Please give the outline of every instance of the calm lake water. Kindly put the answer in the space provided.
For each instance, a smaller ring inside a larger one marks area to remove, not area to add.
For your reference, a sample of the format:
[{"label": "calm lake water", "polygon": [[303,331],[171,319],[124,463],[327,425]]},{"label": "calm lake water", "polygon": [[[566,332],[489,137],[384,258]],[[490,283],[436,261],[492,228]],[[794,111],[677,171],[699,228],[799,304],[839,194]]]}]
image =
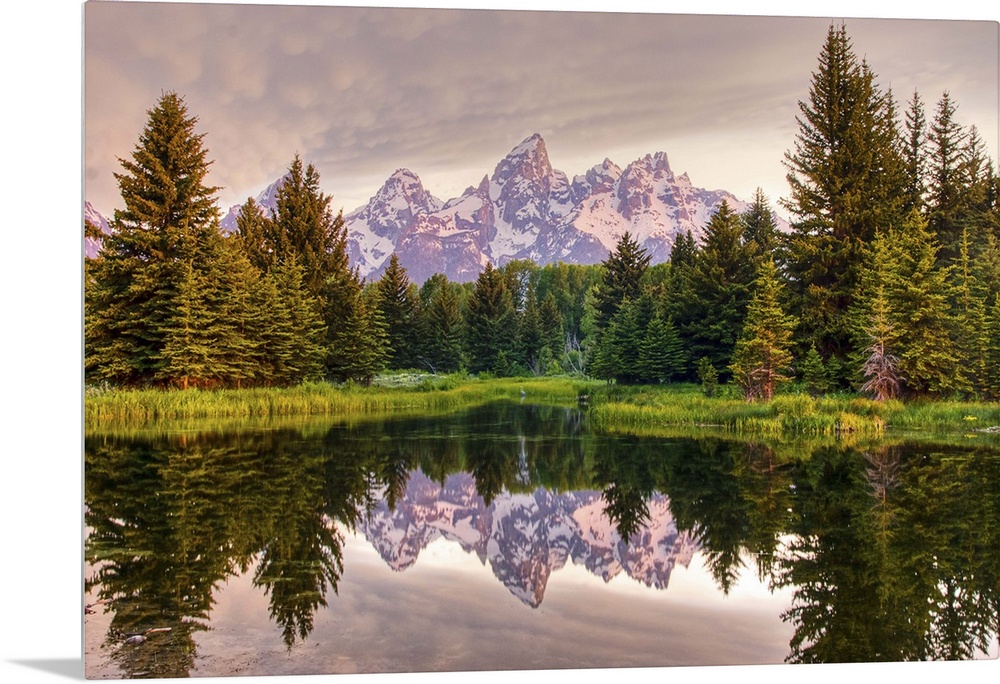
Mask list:
[{"label": "calm lake water", "polygon": [[210,429],[170,427],[128,435],[87,435],[85,446],[86,591],[85,668],[88,678],[447,671],[991,658],[998,655],[1000,576],[1000,447],[987,435],[920,441],[888,438],[875,444],[746,442],[708,436],[645,438],[598,435],[588,429],[586,415],[576,409],[499,404],[455,415],[340,424],[258,425]]}]

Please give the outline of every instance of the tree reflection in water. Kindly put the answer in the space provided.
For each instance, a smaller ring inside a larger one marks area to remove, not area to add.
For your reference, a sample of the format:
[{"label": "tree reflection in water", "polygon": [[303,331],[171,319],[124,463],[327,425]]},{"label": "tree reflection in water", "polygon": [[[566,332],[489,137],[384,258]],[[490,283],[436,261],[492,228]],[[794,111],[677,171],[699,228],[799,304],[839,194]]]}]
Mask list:
[{"label": "tree reflection in water", "polygon": [[[268,596],[270,616],[287,648],[308,637],[319,609],[336,610],[331,601],[345,572],[342,529],[354,530],[381,501],[393,510],[405,499],[409,480],[415,470],[440,483],[456,473],[470,473],[485,507],[505,493],[594,491],[622,540],[639,539],[649,522],[651,498],[666,495],[678,530],[696,538],[720,592],[730,592],[748,562],[772,589],[791,587],[794,601],[782,618],[794,626],[788,662],[830,662],[969,658],[988,649],[997,637],[1000,578],[1000,448],[884,440],[855,450],[844,442],[750,443],[715,437],[626,438],[588,433],[585,414],[564,408],[500,405],[445,418],[389,420],[325,428],[187,432],[143,437],[89,435],[86,440],[86,557],[92,572],[85,582],[112,616],[104,643],[126,677],[186,677],[195,664],[195,634],[209,627],[216,589],[230,577],[254,570],[253,584]],[[125,642],[137,634],[146,637],[139,645]]]}]

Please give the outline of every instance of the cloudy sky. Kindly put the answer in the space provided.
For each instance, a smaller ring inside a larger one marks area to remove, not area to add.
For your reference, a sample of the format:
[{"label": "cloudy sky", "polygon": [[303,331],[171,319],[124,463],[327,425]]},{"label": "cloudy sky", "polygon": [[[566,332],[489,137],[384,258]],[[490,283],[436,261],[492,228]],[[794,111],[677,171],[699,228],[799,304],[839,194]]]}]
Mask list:
[{"label": "cloudy sky", "polygon": [[[806,18],[635,13],[640,3],[541,3],[547,11],[472,9],[520,6],[516,3],[459,3],[460,9],[319,6],[88,2],[84,14],[85,197],[105,214],[122,205],[112,173],[135,146],[149,110],[163,91],[178,91],[199,121],[214,163],[210,180],[221,187],[220,204],[225,208],[253,195],[282,174],[296,153],[316,166],[336,209],[352,210],[365,203],[394,169],[408,167],[441,199],[453,197],[481,179],[516,144],[536,131],[545,138],[552,164],[573,177],[608,157],[622,166],[647,153],[665,150],[676,173],[687,171],[696,186],[727,189],[746,199],[759,185],[773,201],[787,193],[782,156],[795,143],[797,103],[804,98],[831,20],[845,20],[857,54],[867,58],[883,87],[891,87],[903,105],[917,88],[931,111],[945,89],[951,92],[961,124],[978,126],[994,160],[998,155],[998,26],[984,8],[973,19],[891,20],[819,15]],[[556,11],[561,5],[589,11]]]}]

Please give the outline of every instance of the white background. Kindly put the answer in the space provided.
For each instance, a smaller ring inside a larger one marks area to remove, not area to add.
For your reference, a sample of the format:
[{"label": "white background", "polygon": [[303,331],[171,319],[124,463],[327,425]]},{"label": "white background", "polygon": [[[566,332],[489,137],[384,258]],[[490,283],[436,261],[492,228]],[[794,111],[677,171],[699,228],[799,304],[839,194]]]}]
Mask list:
[{"label": "white background", "polygon": [[[2,81],[3,148],[0,157],[5,210],[0,243],[3,309],[0,313],[0,416],[4,440],[0,452],[2,517],[0,603],[0,673],[4,682],[38,682],[82,679],[81,640],[82,625],[81,276],[82,3],[74,0],[24,0],[5,4],[0,24],[4,77]],[[625,678],[638,683],[680,679],[753,682],[830,682],[882,680],[1000,682],[1000,661],[956,663],[653,669],[510,674],[505,673],[276,677],[265,680],[268,684],[317,681],[358,682],[505,682],[512,676],[569,678],[586,683]],[[998,4],[981,0],[900,4],[888,2],[728,2],[705,0],[656,3],[661,11],[724,14],[802,15],[846,17],[896,17],[998,20]],[[296,4],[570,10],[647,11],[651,3],[636,0],[556,2],[300,2]]]}]

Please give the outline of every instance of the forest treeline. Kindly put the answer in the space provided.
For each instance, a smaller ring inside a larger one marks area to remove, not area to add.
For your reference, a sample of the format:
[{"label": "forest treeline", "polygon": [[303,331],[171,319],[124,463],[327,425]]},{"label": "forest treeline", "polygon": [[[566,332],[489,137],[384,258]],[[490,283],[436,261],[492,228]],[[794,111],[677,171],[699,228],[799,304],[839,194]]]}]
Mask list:
[{"label": "forest treeline", "polygon": [[456,283],[439,274],[420,284],[411,282],[394,255],[380,278],[367,283],[349,262],[343,216],[334,213],[314,166],[295,155],[277,195],[276,210],[267,213],[248,198],[230,235],[220,233],[215,187],[206,184],[210,163],[197,122],[177,93],[165,93],[150,112],[139,142],[116,176],[125,207],[115,213],[98,255],[85,264],[85,369],[87,381],[125,387],[219,387],[284,386],[318,378],[367,383],[386,368],[502,375],[578,374],[625,384],[700,380],[708,393],[720,382],[733,382],[749,400],[770,398],[782,383],[796,378],[813,394],[850,388],[877,397],[957,397],[1000,400],[1000,180],[976,127],[960,124],[957,105],[945,91],[930,112],[916,90],[904,106],[879,85],[871,66],[856,57],[845,27],[831,25],[806,97],[799,103],[798,134],[784,158],[791,193],[781,205],[790,215],[791,231],[778,231],[768,199],[759,191],[743,214],[722,203],[697,242],[690,233],[677,236],[668,262],[652,265],[643,247],[627,232],[602,264],[589,266],[513,261],[498,267],[488,263],[474,283]]}]

